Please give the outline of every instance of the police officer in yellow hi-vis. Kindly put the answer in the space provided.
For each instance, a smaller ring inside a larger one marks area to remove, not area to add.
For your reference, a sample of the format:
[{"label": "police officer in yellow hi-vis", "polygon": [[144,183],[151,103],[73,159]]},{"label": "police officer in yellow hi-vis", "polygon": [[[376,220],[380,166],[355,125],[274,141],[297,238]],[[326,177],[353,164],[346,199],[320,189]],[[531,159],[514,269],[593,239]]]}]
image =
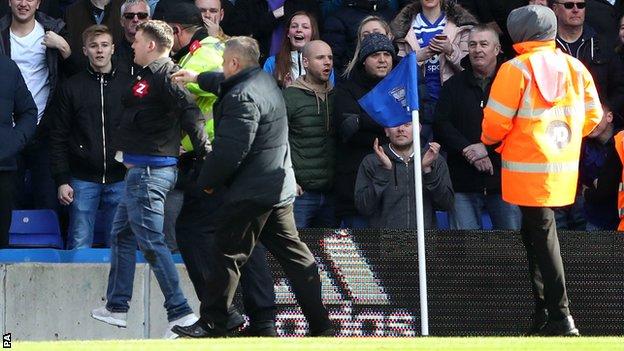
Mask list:
[{"label": "police officer in yellow hi-vis", "polygon": [[[580,335],[569,312],[564,271],[556,229],[554,213],[551,208],[573,203],[576,191],[581,141],[600,122],[603,112],[592,77],[581,62],[555,48],[557,21],[553,11],[545,6],[529,5],[512,11],[507,20],[508,29],[518,56],[502,65],[493,83],[482,123],[482,142],[487,145],[495,145],[501,154],[502,195],[505,201],[520,206],[522,214],[521,234],[527,253],[531,281],[535,302],[535,313],[528,335]],[[475,150],[469,157],[477,161],[485,150]]]}]

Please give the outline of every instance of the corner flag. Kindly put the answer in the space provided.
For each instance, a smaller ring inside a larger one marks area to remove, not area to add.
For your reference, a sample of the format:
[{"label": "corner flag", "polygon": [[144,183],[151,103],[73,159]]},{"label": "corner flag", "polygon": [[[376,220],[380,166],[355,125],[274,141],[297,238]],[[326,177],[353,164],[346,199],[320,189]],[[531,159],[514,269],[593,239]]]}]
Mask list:
[{"label": "corner flag", "polygon": [[[396,127],[411,121],[412,123],[414,160],[421,160],[419,126],[417,69],[416,54],[412,52],[402,60],[400,64],[393,70],[367,94],[358,101],[361,107],[378,123],[384,127]],[[414,173],[418,251],[421,324],[421,334],[425,336],[429,335],[428,306],[426,275],[426,268],[423,205],[421,162],[414,162]]]},{"label": "corner flag", "polygon": [[416,53],[412,52],[401,60],[398,66],[393,69],[390,73],[369,92],[358,101],[362,108],[379,124],[384,127],[395,127],[411,121],[412,119],[411,111],[419,109],[418,102],[418,90]]}]

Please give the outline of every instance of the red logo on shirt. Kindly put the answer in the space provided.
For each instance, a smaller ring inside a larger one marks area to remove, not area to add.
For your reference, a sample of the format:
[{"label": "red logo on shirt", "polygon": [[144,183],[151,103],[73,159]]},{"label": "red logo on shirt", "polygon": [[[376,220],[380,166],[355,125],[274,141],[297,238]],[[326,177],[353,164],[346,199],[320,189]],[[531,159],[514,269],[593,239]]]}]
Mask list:
[{"label": "red logo on shirt", "polygon": [[201,43],[197,40],[194,40],[189,47],[189,52],[192,54],[201,47]]},{"label": "red logo on shirt", "polygon": [[133,95],[142,98],[147,95],[149,91],[149,87],[148,83],[144,80],[141,80],[134,85],[132,89],[133,93]]}]

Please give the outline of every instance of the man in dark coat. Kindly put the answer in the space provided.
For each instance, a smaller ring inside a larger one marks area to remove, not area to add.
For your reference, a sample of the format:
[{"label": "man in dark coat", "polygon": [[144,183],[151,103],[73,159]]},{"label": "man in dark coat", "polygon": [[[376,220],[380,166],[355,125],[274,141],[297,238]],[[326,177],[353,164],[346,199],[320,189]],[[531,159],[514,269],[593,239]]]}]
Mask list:
[{"label": "man in dark coat", "polygon": [[[208,194],[222,194],[224,202],[215,212],[217,249],[215,254],[218,263],[205,288],[208,301],[206,308],[202,308],[200,320],[192,326],[174,328],[176,333],[189,337],[219,337],[225,335],[229,309],[232,303],[240,275],[240,267],[245,264],[257,241],[261,240],[281,265],[292,285],[293,290],[310,327],[311,335],[332,335],[333,331],[326,308],[322,305],[320,278],[315,260],[307,246],[301,241],[295,226],[292,204],[295,196],[295,179],[290,157],[286,110],[281,92],[273,78],[259,67],[259,46],[254,39],[246,37],[235,37],[226,42],[223,67],[223,80],[220,85],[219,97],[214,107],[215,137],[212,151],[207,155],[197,181],[198,187]],[[210,86],[205,85],[200,77],[199,84],[203,90],[214,91]],[[189,72],[183,72],[172,77],[177,80]]]},{"label": "man in dark coat", "polygon": [[480,141],[483,108],[487,102],[492,82],[498,67],[497,61],[500,51],[498,35],[493,29],[484,25],[472,27],[469,38],[469,55],[462,62],[466,68],[449,79],[444,85],[436,108],[434,129],[435,139],[439,141],[447,155],[447,161],[455,193],[455,201],[450,213],[451,229],[483,229],[482,211],[486,209],[492,220],[494,229],[507,230],[518,230],[520,226],[520,212],[518,207],[504,202],[501,195],[500,155],[492,148],[487,148],[487,156],[476,162],[470,162],[465,155],[471,148],[485,148]]},{"label": "man in dark coat", "polygon": [[15,157],[26,145],[35,133],[37,117],[37,107],[25,83],[19,68],[9,57],[0,54],[0,71],[3,77],[0,87],[0,101],[4,101],[0,106],[0,140],[2,140],[2,147],[0,147],[0,249],[9,245],[8,231],[10,227],[13,204],[14,173],[17,168]]}]

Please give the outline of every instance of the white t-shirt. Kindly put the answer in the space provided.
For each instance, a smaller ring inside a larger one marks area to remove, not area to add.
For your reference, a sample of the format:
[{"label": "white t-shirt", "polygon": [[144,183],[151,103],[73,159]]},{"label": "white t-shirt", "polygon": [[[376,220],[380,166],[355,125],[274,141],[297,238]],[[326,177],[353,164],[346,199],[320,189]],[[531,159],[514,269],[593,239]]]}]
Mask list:
[{"label": "white t-shirt", "polygon": [[33,97],[38,109],[38,124],[41,119],[47,103],[50,91],[49,82],[49,71],[46,59],[46,48],[42,43],[45,33],[43,26],[39,22],[35,22],[34,28],[30,33],[23,37],[19,37],[11,31],[10,34],[11,56],[18,66],[21,72],[27,86]]}]

